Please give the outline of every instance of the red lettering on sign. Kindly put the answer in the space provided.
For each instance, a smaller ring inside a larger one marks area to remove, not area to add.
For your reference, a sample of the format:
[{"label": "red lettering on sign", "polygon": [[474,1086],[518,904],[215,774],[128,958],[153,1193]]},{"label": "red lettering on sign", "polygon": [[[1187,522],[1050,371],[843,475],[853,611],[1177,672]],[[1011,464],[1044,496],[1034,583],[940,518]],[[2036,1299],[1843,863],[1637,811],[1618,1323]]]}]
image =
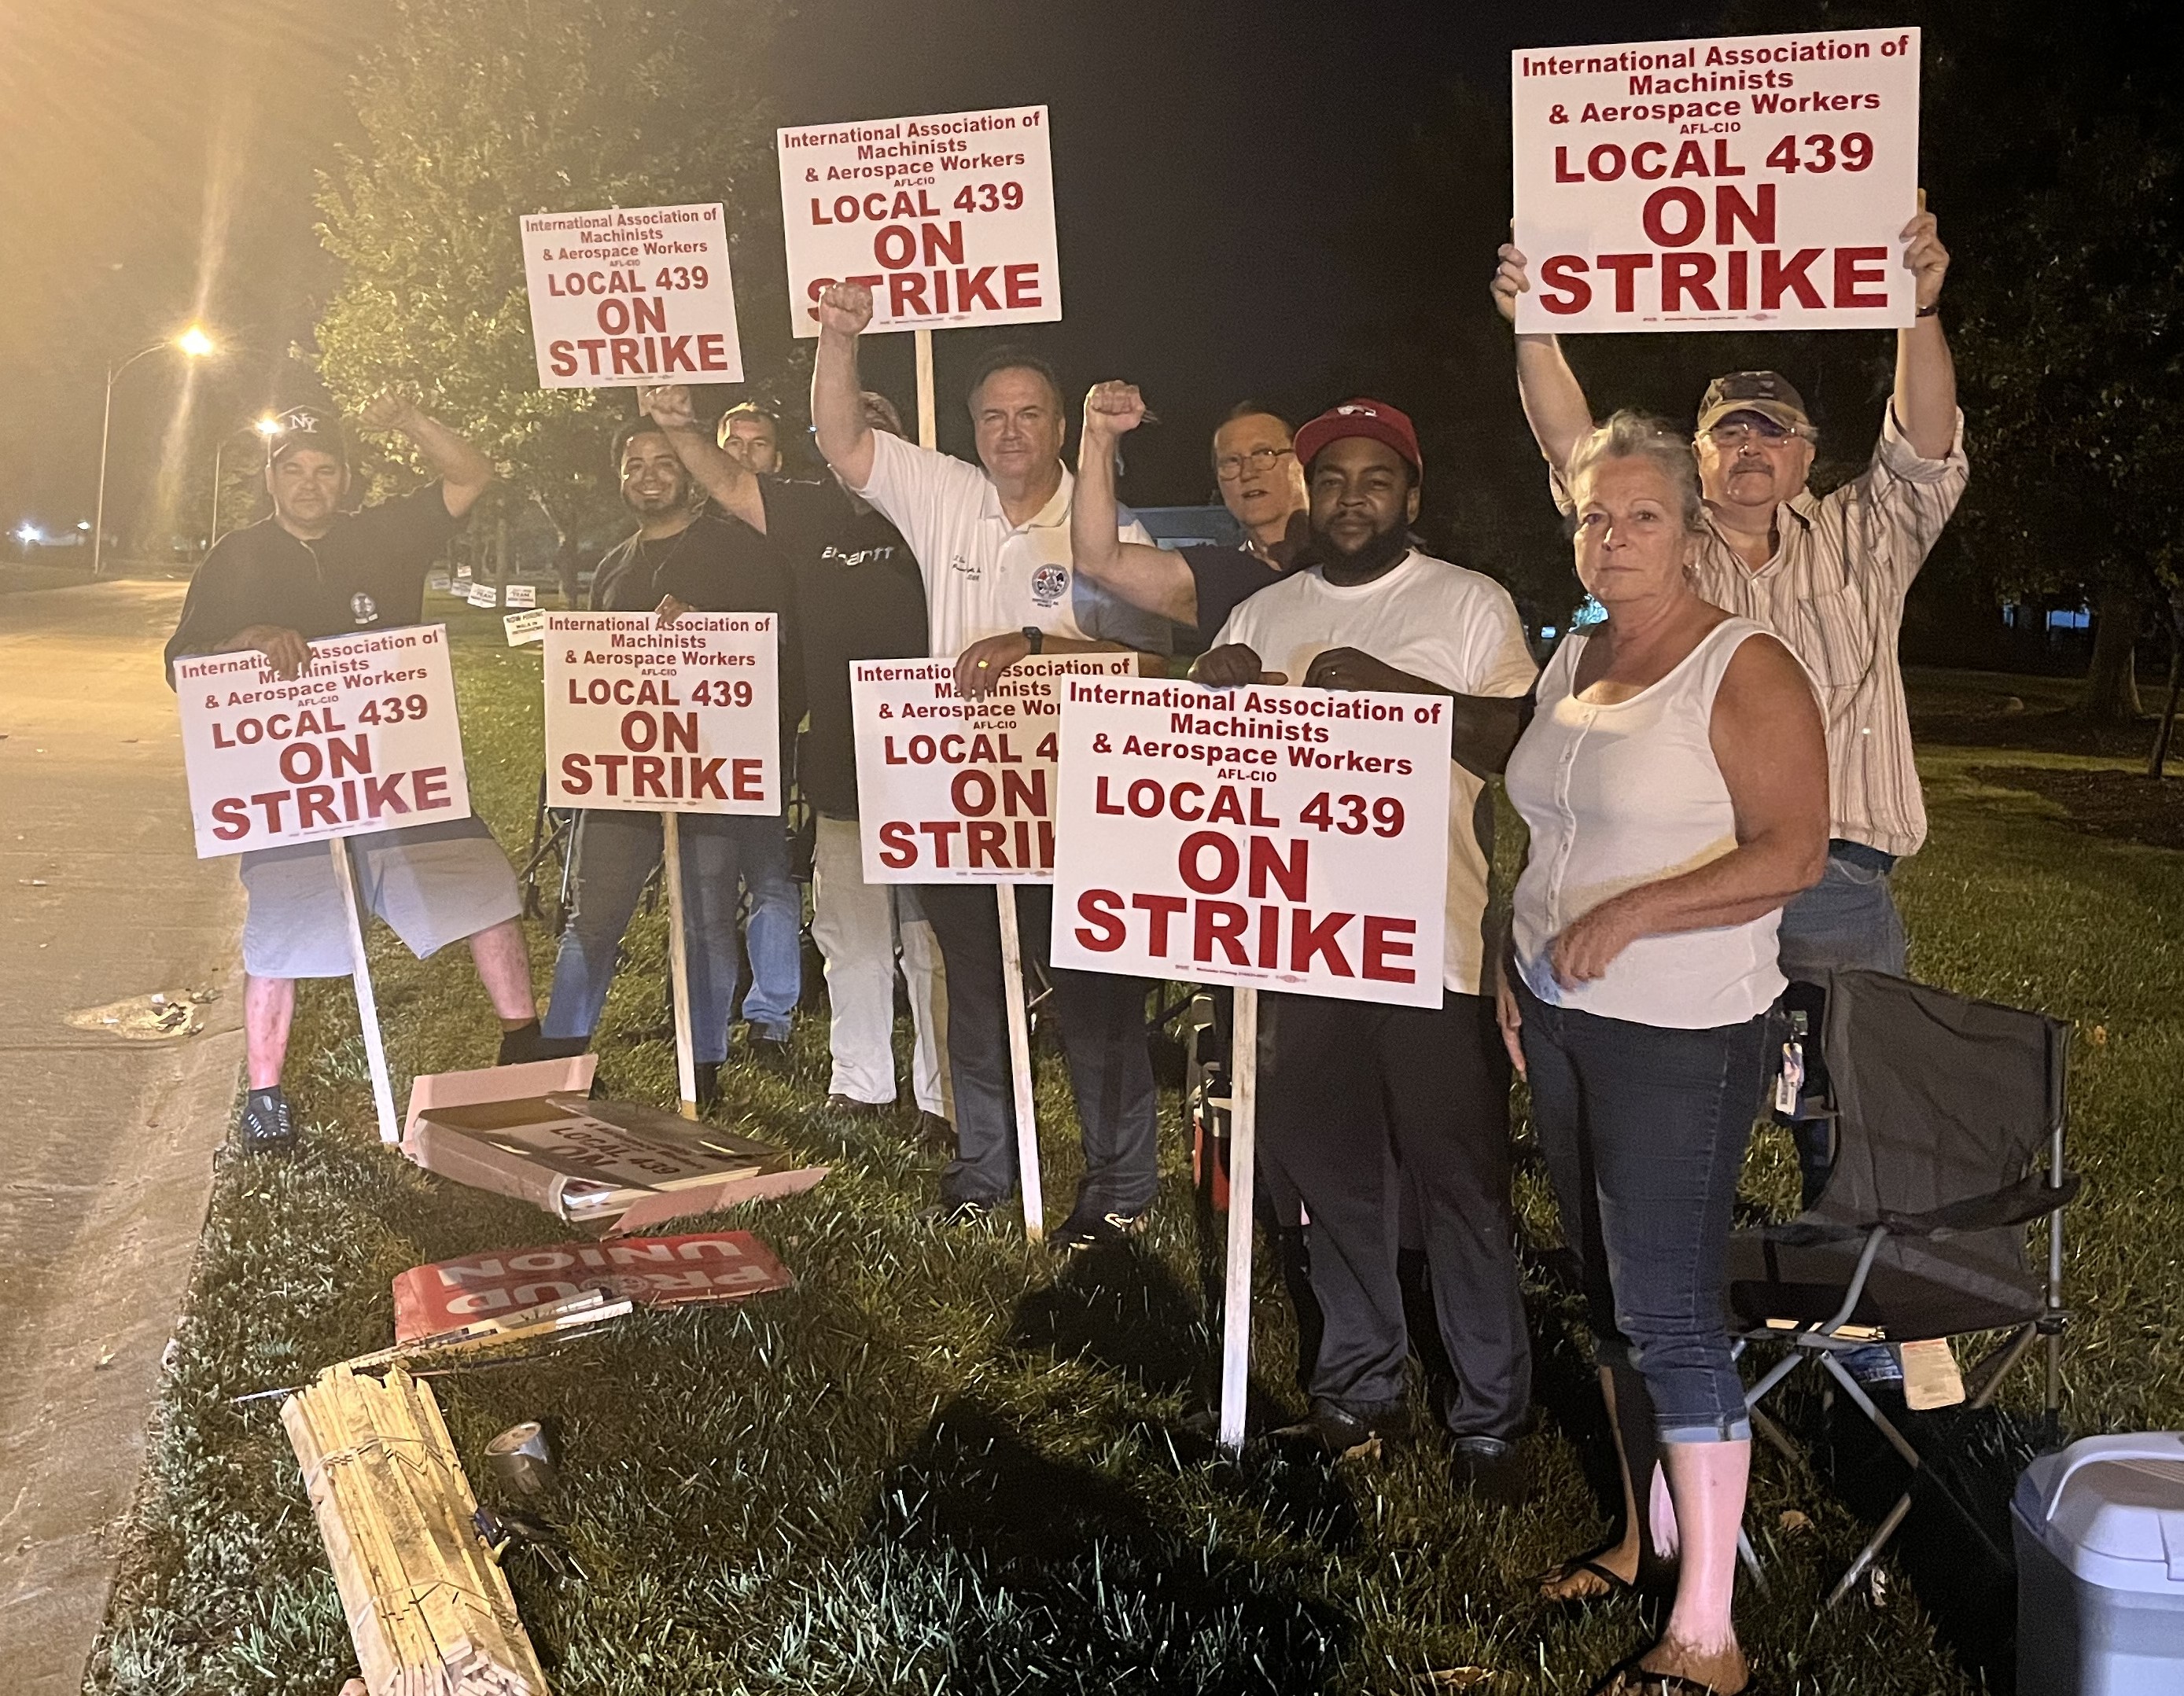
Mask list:
[{"label": "red lettering on sign", "polygon": [[1078,904],[1078,916],[1087,922],[1074,931],[1079,945],[1092,952],[1112,952],[1121,948],[1126,937],[1126,927],[1120,915],[1123,909],[1122,898],[1116,892],[1089,888],[1080,894]]}]

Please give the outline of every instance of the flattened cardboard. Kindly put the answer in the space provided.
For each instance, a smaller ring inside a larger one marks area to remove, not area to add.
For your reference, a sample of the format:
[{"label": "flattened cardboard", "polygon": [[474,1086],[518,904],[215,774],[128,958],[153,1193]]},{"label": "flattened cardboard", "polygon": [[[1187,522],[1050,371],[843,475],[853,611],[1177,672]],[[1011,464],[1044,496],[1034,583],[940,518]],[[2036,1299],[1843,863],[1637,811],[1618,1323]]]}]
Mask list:
[{"label": "flattened cardboard", "polygon": [[796,1167],[773,1146],[634,1103],[591,1102],[586,1095],[596,1060],[585,1057],[421,1077],[413,1087],[403,1152],[419,1165],[467,1185],[525,1200],[580,1226],[618,1236],[669,1221],[807,1190],[827,1175],[826,1166]]},{"label": "flattened cardboard", "polygon": [[398,1345],[596,1287],[646,1307],[719,1303],[794,1286],[795,1280],[760,1240],[747,1232],[698,1233],[601,1243],[571,1242],[474,1255],[413,1268],[393,1280]]}]

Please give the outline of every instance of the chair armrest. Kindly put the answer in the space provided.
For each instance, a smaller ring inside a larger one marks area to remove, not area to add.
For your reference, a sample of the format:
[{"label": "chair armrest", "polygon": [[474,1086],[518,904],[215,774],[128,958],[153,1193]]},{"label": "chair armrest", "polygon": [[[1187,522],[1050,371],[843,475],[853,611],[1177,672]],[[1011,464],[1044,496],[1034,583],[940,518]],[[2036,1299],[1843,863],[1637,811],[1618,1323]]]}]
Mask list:
[{"label": "chair armrest", "polygon": [[2076,1198],[2081,1186],[2079,1174],[2067,1171],[2059,1185],[2051,1185],[2045,1172],[2036,1172],[2014,1184],[1918,1214],[1902,1214],[1883,1210],[1878,1221],[1896,1235],[1942,1238],[1953,1235],[2020,1225],[2053,1212]]}]

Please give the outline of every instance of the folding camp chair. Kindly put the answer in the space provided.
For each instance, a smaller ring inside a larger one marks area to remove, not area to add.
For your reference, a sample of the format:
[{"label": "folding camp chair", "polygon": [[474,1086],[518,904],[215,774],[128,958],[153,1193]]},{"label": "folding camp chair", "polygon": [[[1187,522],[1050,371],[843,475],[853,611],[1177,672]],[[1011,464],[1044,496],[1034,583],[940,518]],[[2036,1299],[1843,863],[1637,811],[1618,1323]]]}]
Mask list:
[{"label": "folding camp chair", "polygon": [[[2047,1339],[2045,1406],[2052,1432],[2060,1403],[2063,1208],[2078,1193],[2078,1177],[2063,1168],[2069,1026],[2039,1014],[1970,1000],[1877,971],[1830,974],[1820,1041],[1830,1080],[1834,1165],[1819,1199],[1792,1222],[1735,1232],[1729,1252],[1729,1299],[1740,1353],[1757,1343],[1785,1345],[1785,1355],[1756,1381],[1747,1398],[1756,1430],[1794,1459],[1795,1450],[1760,1404],[1802,1365],[1816,1360],[1915,1473],[1922,1456],[1874,1403],[1840,1357],[1861,1345],[2005,1333],[1964,1381],[1969,1407],[1984,1408],[2037,1338]],[[1830,1606],[1850,1590],[1901,1524],[1913,1501],[1908,1488],[1828,1598]],[[2045,1272],[2027,1262],[2027,1226],[2047,1217]]]}]

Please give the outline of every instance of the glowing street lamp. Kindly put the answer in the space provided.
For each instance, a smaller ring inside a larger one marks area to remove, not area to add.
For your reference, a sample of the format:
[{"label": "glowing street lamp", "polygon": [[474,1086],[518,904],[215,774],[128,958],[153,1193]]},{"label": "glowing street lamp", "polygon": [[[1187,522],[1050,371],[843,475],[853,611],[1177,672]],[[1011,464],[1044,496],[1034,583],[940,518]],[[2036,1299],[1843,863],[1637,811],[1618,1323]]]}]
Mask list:
[{"label": "glowing street lamp", "polygon": [[254,430],[263,441],[268,442],[281,431],[281,426],[279,418],[268,414],[256,420],[248,425],[237,427],[223,437],[216,445],[213,498],[213,514],[207,552],[219,540],[220,499],[221,487],[221,460],[225,447],[245,429]]},{"label": "glowing street lamp", "polygon": [[131,365],[156,352],[172,348],[191,359],[208,357],[217,352],[216,346],[201,326],[192,325],[176,338],[157,341],[107,369],[98,498],[92,534],[93,542],[92,577],[99,576],[103,557],[103,514],[110,437],[111,403],[115,381]]},{"label": "glowing street lamp", "polygon": [[17,539],[26,548],[42,543],[44,539],[39,529],[33,524],[25,521],[16,531]]}]

